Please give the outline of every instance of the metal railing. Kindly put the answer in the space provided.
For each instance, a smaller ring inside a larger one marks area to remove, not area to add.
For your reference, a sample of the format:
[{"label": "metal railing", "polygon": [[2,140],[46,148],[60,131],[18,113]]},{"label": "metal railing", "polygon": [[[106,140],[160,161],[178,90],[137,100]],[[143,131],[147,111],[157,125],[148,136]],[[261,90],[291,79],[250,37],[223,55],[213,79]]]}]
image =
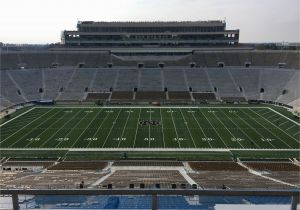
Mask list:
[{"label": "metal railing", "polygon": [[152,196],[152,210],[158,210],[158,195],[169,195],[196,196],[194,195],[203,196],[275,196],[273,197],[282,196],[289,196],[292,198],[290,210],[296,210],[299,202],[300,190],[211,190],[189,189],[62,189],[56,190],[42,189],[38,190],[34,189],[30,189],[26,190],[22,189],[2,189],[0,192],[1,195],[12,195],[13,210],[19,210],[19,205],[18,196],[21,195],[101,195],[105,196],[110,195],[134,195],[138,196],[145,195]]}]

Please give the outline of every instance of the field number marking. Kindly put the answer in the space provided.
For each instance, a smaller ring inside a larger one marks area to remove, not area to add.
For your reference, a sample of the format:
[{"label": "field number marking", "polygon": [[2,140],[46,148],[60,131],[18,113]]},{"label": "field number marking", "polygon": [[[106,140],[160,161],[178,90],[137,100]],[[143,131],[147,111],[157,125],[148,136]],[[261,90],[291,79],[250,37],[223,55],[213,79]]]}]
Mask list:
[{"label": "field number marking", "polygon": [[39,138],[27,138],[26,140],[31,142],[34,141],[39,141],[41,139]]}]

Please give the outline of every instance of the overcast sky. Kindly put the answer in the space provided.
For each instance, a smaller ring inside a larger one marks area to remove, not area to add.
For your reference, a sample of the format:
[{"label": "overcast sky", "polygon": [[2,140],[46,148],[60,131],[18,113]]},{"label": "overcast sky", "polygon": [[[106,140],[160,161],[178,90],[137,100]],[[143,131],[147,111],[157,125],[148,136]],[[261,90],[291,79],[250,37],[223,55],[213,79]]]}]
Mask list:
[{"label": "overcast sky", "polygon": [[205,20],[226,19],[228,29],[240,29],[241,36],[240,42],[280,42],[284,41],[293,42],[300,42],[300,8],[299,4],[300,0],[0,0],[0,42],[11,43],[48,43],[59,42],[61,31],[66,30],[75,30],[77,21],[82,20],[105,21],[160,21]]}]

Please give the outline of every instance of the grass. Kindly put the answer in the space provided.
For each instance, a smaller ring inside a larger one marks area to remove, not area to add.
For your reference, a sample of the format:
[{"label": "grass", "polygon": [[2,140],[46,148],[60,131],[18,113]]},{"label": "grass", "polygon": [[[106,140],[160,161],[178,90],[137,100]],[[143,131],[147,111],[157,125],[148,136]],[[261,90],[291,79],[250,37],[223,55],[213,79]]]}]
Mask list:
[{"label": "grass", "polygon": [[[1,156],[15,156],[14,153],[29,155],[32,149],[42,149],[32,152],[38,156],[54,156],[66,156],[70,158],[86,157],[119,159],[123,151],[128,152],[128,158],[148,158],[152,157],[186,159],[207,158],[226,159],[230,155],[225,155],[220,151],[214,151],[214,149],[223,149],[226,154],[231,150],[244,150],[237,155],[250,156],[258,150],[267,149],[282,149],[291,150],[294,157],[298,152],[300,139],[299,124],[285,116],[283,111],[262,106],[248,106],[226,107],[174,107],[170,108],[166,107],[126,107],[122,108],[112,107],[105,108],[95,107],[80,108],[72,107],[37,107],[27,113],[23,112],[11,120],[1,124],[0,130],[1,138],[0,144]],[[145,151],[150,148],[155,150],[149,153],[134,151],[135,148],[141,148]],[[100,151],[84,151],[86,148],[98,149]],[[77,147],[82,151],[74,151],[64,152]],[[7,150],[15,148],[23,149],[21,151]],[[114,152],[104,151],[113,148]],[[251,148],[251,153],[244,151]],[[166,149],[173,149],[167,152]],[[63,150],[58,152],[58,148]]]}]

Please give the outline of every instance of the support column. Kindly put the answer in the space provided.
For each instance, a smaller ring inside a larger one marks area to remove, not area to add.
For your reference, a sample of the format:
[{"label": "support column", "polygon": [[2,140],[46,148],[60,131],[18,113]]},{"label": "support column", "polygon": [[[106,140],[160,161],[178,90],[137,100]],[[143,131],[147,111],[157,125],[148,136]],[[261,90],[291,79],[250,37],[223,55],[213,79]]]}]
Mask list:
[{"label": "support column", "polygon": [[297,210],[297,206],[299,202],[299,196],[297,195],[296,195],[292,196],[291,210]]},{"label": "support column", "polygon": [[18,194],[13,194],[12,197],[13,210],[19,210],[19,209]]},{"label": "support column", "polygon": [[157,210],[158,206],[158,202],[157,195],[156,194],[152,194],[152,210]]}]

